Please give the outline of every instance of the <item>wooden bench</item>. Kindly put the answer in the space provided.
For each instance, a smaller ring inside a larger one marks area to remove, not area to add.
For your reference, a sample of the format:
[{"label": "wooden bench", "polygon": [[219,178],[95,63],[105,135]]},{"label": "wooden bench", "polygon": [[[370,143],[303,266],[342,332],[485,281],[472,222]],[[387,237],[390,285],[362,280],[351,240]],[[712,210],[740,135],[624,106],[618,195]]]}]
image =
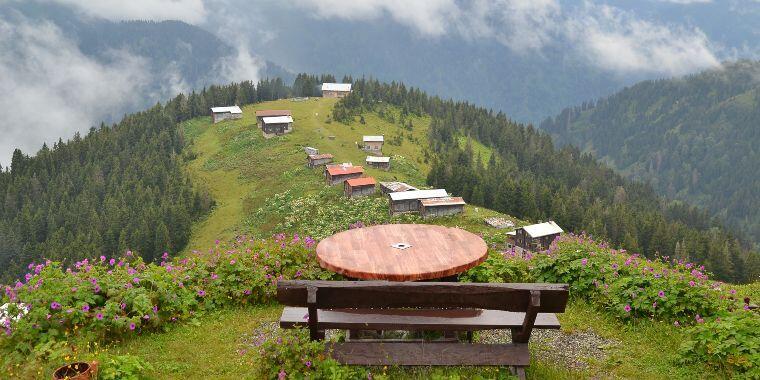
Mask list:
[{"label": "wooden bench", "polygon": [[277,299],[285,306],[280,321],[280,328],[308,327],[312,340],[324,339],[324,329],[366,330],[451,331],[469,332],[492,329],[510,329],[512,333],[512,344],[476,344],[469,342],[415,342],[351,341],[331,345],[332,357],[341,363],[355,365],[480,365],[513,366],[520,379],[525,378],[525,369],[530,363],[528,344],[533,328],[558,329],[560,325],[555,313],[565,312],[569,287],[565,284],[418,282],[358,281],[279,281],[277,288]]}]

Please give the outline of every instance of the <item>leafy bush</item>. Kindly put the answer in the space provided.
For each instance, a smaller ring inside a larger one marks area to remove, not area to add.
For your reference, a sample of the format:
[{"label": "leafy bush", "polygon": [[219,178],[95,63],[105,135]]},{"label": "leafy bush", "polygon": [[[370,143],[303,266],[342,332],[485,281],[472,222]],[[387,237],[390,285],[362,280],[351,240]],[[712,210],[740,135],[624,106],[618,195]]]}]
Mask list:
[{"label": "leafy bush", "polygon": [[681,355],[685,362],[705,363],[711,366],[722,369],[730,375],[752,379],[760,379],[760,317],[755,312],[742,310],[718,317],[690,328],[690,338],[684,342],[681,348]]},{"label": "leafy bush", "polygon": [[379,197],[364,197],[349,199],[329,188],[324,188],[318,193],[296,198],[290,190],[278,194],[266,200],[263,206],[255,212],[250,220],[249,224],[258,223],[275,215],[283,221],[276,226],[276,230],[291,231],[299,231],[319,240],[358,224],[365,225],[380,224],[394,222],[415,222],[421,220],[419,216],[409,214],[397,216],[391,216],[388,212],[387,199]]},{"label": "leafy bush", "polygon": [[532,260],[532,273],[538,282],[569,283],[572,296],[585,298],[594,302],[614,315],[623,319],[644,317],[673,322],[684,323],[699,322],[704,316],[712,315],[730,306],[730,296],[722,292],[720,283],[709,281],[702,268],[689,263],[644,259],[621,250],[610,249],[591,240],[587,237],[568,235],[554,243],[548,253],[535,255]]},{"label": "leafy bush", "polygon": [[493,252],[489,252],[489,255],[485,262],[460,275],[460,281],[471,282],[481,282],[485,283],[490,282],[504,283],[513,282],[532,282],[527,260],[510,256],[509,253]]},{"label": "leafy bush", "polygon": [[129,355],[118,355],[120,356],[106,357],[100,362],[100,366],[98,372],[98,378],[102,380],[138,380],[146,378],[143,372],[154,369],[150,364],[137,356]]},{"label": "leafy bush", "polygon": [[259,349],[259,356],[256,377],[262,379],[301,379],[305,378],[316,379],[353,379],[361,377],[358,369],[341,365],[336,361],[326,355],[326,341],[310,341],[308,331],[303,329],[285,330],[277,329],[274,335],[267,337],[260,337],[256,343]]},{"label": "leafy bush", "polygon": [[159,264],[146,264],[137,256],[128,251],[123,258],[83,260],[64,271],[58,263],[30,264],[31,272],[13,286],[6,286],[2,301],[12,305],[11,315],[18,315],[17,305],[23,304],[28,313],[17,320],[5,319],[3,328],[5,332],[0,338],[0,351],[12,353],[19,362],[32,353],[38,356],[53,355],[59,347],[53,343],[79,338],[86,341],[115,339],[148,330],[155,330],[171,322],[191,318],[198,312],[224,306],[252,303],[257,304],[272,301],[278,279],[328,279],[334,275],[322,270],[314,259],[315,240],[281,234],[269,239],[253,239],[242,237],[228,244],[219,242],[207,252],[172,261],[163,261]]}]

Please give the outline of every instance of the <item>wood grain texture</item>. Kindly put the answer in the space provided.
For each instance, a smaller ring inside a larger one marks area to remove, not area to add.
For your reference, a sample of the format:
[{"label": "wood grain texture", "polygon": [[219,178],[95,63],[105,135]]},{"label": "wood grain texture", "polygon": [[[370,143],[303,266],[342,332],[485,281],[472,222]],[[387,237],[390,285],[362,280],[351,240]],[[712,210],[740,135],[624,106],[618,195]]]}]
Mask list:
[{"label": "wood grain texture", "polygon": [[[376,330],[401,330],[474,331],[494,329],[501,329],[522,328],[525,317],[524,313],[495,310],[467,309],[336,309],[334,310],[318,310],[317,329]],[[285,307],[280,318],[280,328],[307,327],[311,319],[307,322],[308,309],[304,307]],[[560,324],[554,313],[538,313],[533,328],[546,329],[560,329]]]},{"label": "wood grain texture", "polygon": [[[415,224],[391,224],[355,229],[338,233],[320,242],[316,249],[318,262],[324,268],[352,278],[368,280],[412,281],[436,279],[458,274],[483,262],[487,255],[487,245],[480,237],[464,230],[442,226]],[[410,243],[412,247],[402,250],[390,247],[395,243]]]},{"label": "wood grain texture", "polygon": [[353,365],[471,365],[526,366],[530,364],[530,354],[527,344],[484,344],[450,343],[381,343],[346,342],[333,344],[331,356],[340,363]]},{"label": "wood grain texture", "polygon": [[535,311],[539,313],[564,313],[568,297],[568,284],[520,283],[467,283],[445,282],[399,282],[377,281],[320,281],[284,280],[277,283],[277,301],[286,306],[306,306],[307,286],[314,286],[318,288],[316,305],[320,309],[371,308],[467,308],[527,312],[531,298],[531,292],[540,292],[538,301],[540,305]]}]

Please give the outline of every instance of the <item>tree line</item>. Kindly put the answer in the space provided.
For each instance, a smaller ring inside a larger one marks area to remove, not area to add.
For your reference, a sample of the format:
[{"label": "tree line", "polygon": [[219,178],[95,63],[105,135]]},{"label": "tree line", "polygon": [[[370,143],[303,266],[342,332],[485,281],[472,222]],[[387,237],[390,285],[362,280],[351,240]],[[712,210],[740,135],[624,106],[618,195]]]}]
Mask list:
[{"label": "tree line", "polygon": [[192,223],[210,211],[215,203],[208,192],[192,184],[183,171],[183,148],[186,142],[177,123],[199,116],[209,116],[210,107],[236,104],[241,105],[290,96],[291,89],[279,79],[266,79],[256,83],[248,81],[224,86],[212,86],[187,95],[181,94],[164,104],[158,104],[145,111],[126,116],[119,123],[92,128],[83,136],[78,133],[68,141],[59,140],[50,147],[45,145],[32,157],[15,150],[9,167],[0,169],[0,280],[10,280],[23,273],[28,263],[46,258],[70,263],[86,257],[101,256],[112,257],[131,248],[148,261],[156,260],[164,253],[181,251],[189,241]]},{"label": "tree line", "polygon": [[[407,87],[399,83],[385,83],[362,79],[354,83],[354,91],[335,106],[333,118],[350,123],[363,112],[374,111],[383,103],[398,106],[403,114],[432,115],[429,137],[430,148],[435,152],[427,184],[442,187],[472,203],[532,221],[555,220],[567,230],[577,232],[583,231],[608,240],[616,246],[651,257],[668,256],[702,263],[719,278],[730,281],[742,282],[754,280],[760,272],[760,256],[701,209],[659,197],[649,185],[625,179],[611,169],[571,146],[560,148],[554,146],[550,136],[530,126],[513,122],[506,115],[469,104],[429,96],[417,89]],[[477,140],[494,152],[487,161],[475,154],[467,139]]]}]

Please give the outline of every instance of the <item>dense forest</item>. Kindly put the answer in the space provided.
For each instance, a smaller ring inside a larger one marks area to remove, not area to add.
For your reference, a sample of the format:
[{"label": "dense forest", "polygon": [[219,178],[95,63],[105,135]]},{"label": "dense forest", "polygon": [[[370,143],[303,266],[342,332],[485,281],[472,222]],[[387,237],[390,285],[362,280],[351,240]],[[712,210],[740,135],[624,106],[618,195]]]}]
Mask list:
[{"label": "dense forest", "polygon": [[565,110],[560,114],[543,122],[540,127],[551,134],[561,144],[572,144],[608,163],[632,179],[649,182],[661,194],[671,199],[683,200],[706,209],[714,216],[724,220],[731,227],[746,234],[756,243],[760,242],[760,172],[757,167],[760,158],[760,62],[742,61],[726,65],[720,69],[675,79],[643,82],[604,99]]},{"label": "dense forest", "polygon": [[[333,118],[350,123],[364,111],[381,111],[385,104],[392,104],[402,108],[401,123],[405,123],[404,115],[428,113],[433,117],[429,136],[433,163],[427,182],[432,186],[445,187],[449,192],[462,196],[469,202],[533,221],[553,219],[568,230],[578,232],[584,231],[607,239],[617,246],[652,257],[659,254],[703,263],[720,278],[732,281],[746,281],[754,279],[760,269],[760,255],[750,251],[733,235],[724,229],[703,211],[680,202],[667,202],[659,197],[650,186],[625,179],[593,158],[573,147],[555,148],[549,135],[531,127],[515,123],[505,116],[467,103],[442,100],[415,89],[408,89],[402,84],[383,84],[373,80],[361,80],[354,83],[354,92],[335,107]],[[495,152],[487,162],[473,152],[471,145],[459,143],[463,136],[478,140]]]},{"label": "dense forest", "polygon": [[192,222],[207,213],[214,203],[205,191],[192,185],[182,170],[184,139],[176,123],[195,117],[207,115],[211,106],[250,103],[287,97],[291,90],[279,79],[211,87],[187,95],[180,95],[163,105],[159,104],[146,111],[127,116],[120,123],[92,128],[86,136],[77,135],[69,141],[59,141],[51,147],[45,146],[32,158],[18,150],[14,152],[10,167],[0,169],[0,269],[0,279],[7,280],[21,274],[29,262],[46,258],[70,263],[83,258],[103,255],[110,258],[130,248],[150,262],[166,252],[177,252],[187,244]]}]

